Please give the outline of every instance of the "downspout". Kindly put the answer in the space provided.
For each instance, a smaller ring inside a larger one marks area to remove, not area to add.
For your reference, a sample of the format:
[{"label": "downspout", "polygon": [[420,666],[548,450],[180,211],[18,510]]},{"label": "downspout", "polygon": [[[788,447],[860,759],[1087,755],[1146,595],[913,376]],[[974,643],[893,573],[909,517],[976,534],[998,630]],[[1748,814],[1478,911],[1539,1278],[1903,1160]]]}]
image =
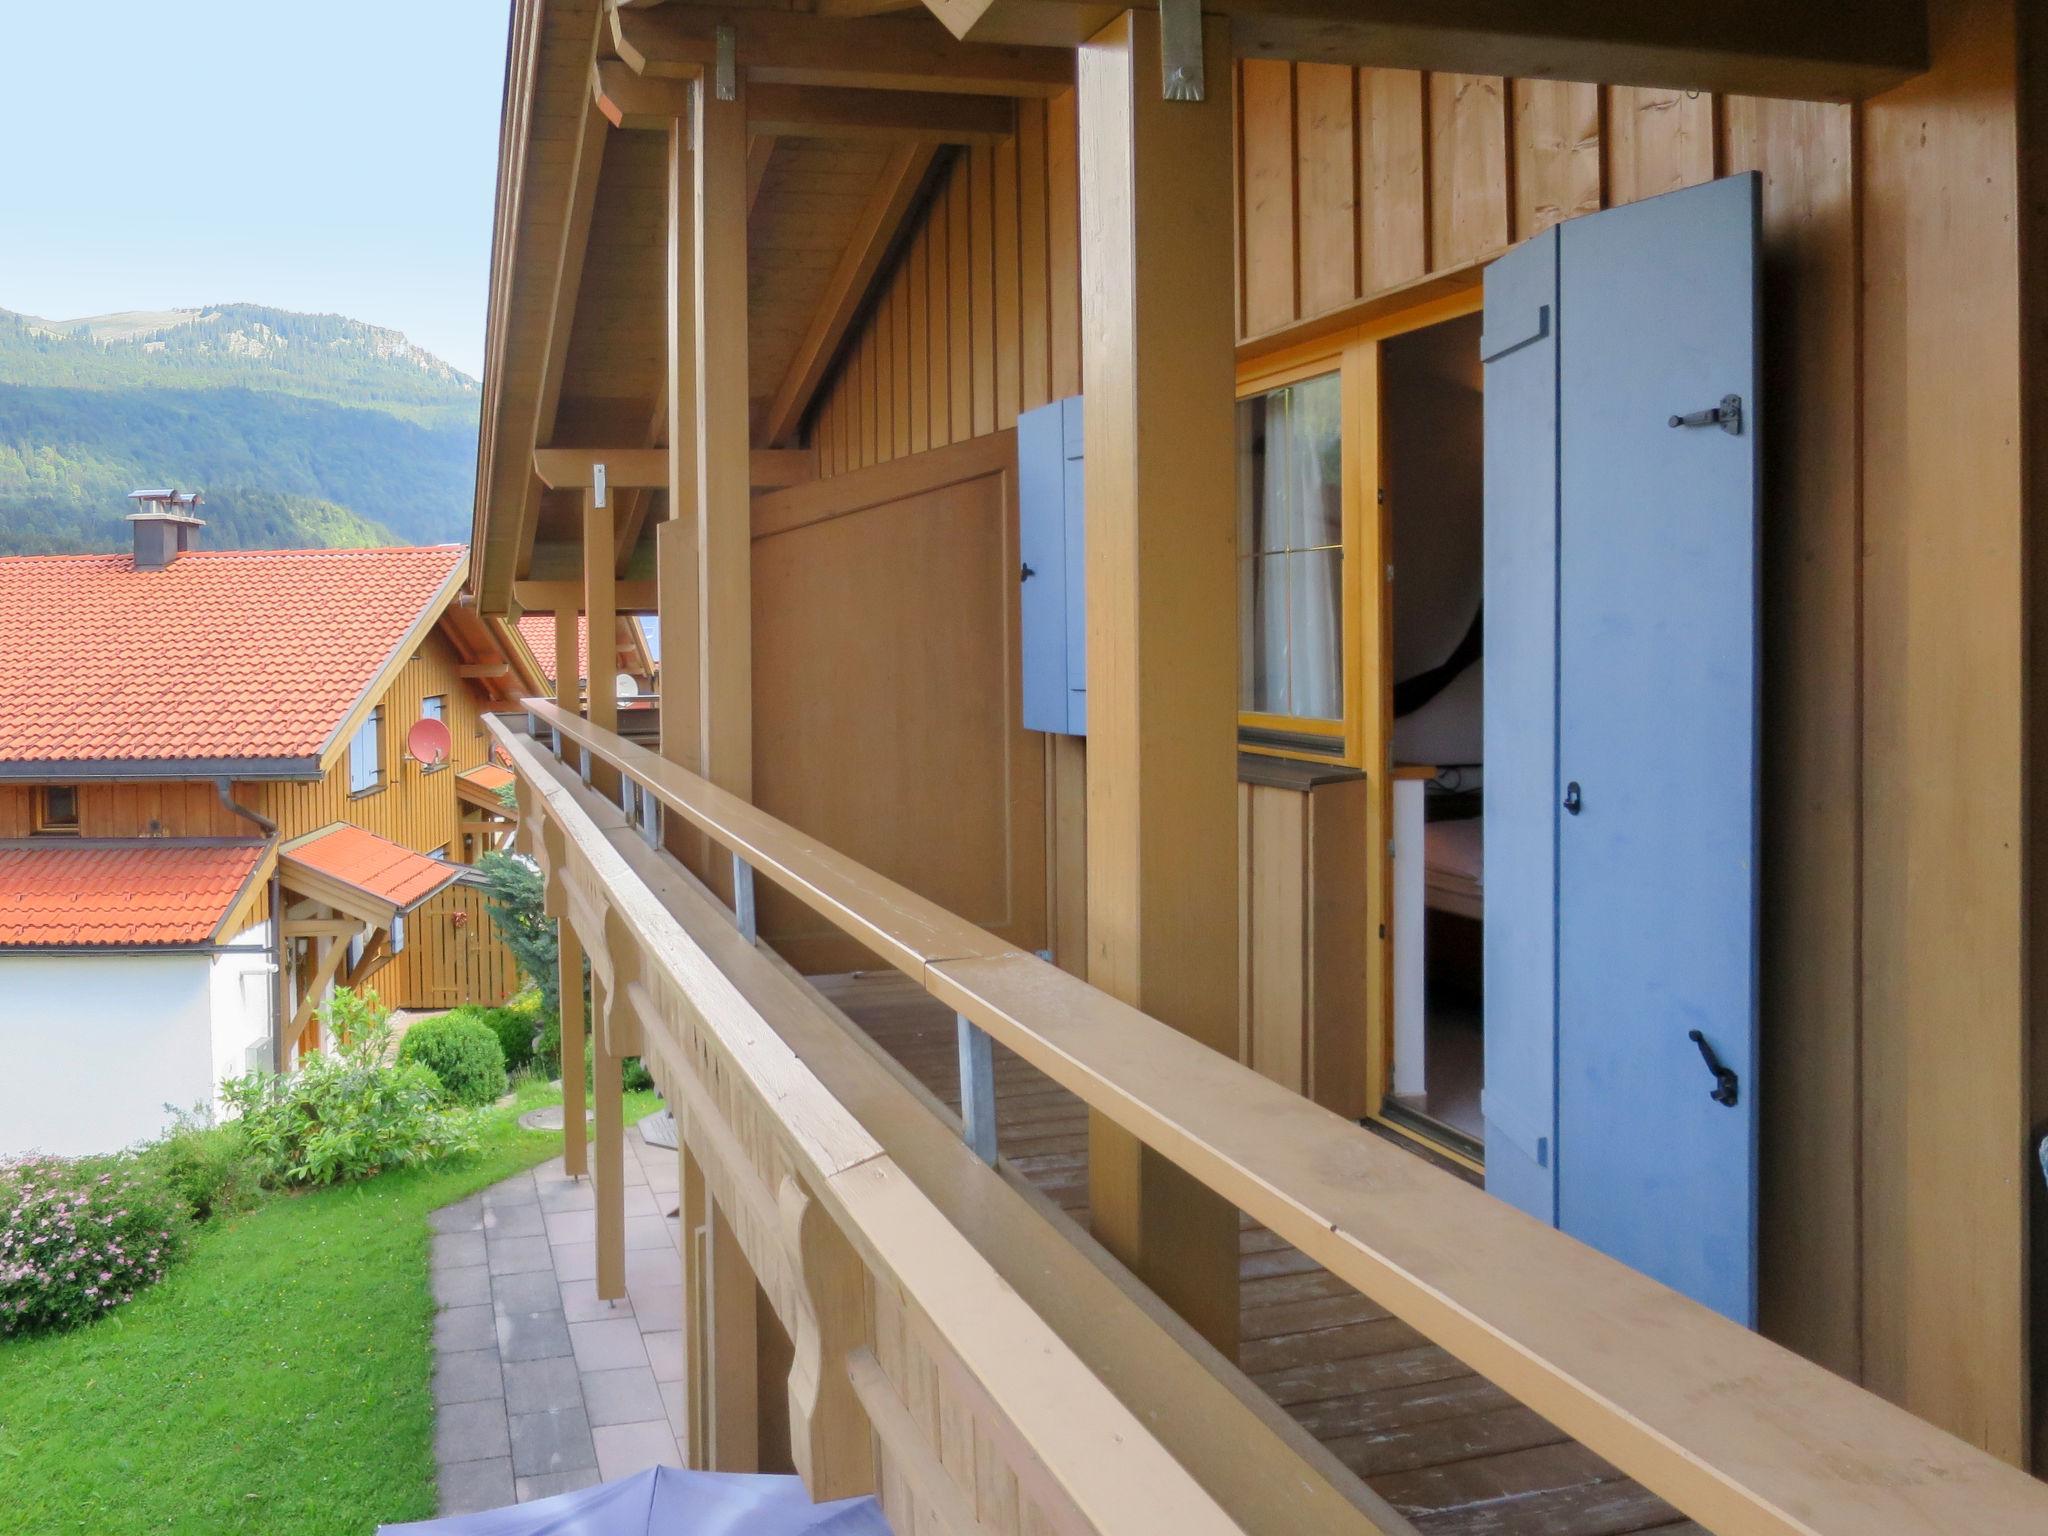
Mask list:
[{"label": "downspout", "polygon": [[[274,981],[269,989],[269,1031],[271,1039],[273,1072],[281,1076],[285,1070],[282,1001],[286,979],[283,928],[281,867],[273,860],[268,891],[272,935],[270,947]],[[223,775],[215,780],[217,796],[221,805],[232,813],[255,823],[273,845],[279,834],[278,824],[234,800],[231,781]]]}]

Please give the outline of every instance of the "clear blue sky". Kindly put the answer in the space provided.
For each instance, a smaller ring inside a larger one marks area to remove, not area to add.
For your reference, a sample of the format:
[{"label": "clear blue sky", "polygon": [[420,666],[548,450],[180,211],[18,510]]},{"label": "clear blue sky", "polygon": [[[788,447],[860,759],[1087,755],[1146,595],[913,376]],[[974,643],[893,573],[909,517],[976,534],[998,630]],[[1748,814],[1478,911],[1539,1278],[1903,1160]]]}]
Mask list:
[{"label": "clear blue sky", "polygon": [[4,0],[0,15],[0,307],[60,319],[114,311],[249,301],[390,325],[473,376],[481,370],[499,115],[510,0],[360,0],[308,4],[250,0],[102,0],[80,4]]}]

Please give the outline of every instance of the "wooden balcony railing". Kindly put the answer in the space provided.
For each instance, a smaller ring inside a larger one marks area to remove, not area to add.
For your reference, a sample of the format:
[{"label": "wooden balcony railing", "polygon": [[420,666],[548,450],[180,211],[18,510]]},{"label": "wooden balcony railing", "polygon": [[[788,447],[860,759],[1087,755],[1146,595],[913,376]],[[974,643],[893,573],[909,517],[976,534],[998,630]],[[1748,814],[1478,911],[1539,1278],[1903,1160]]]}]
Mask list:
[{"label": "wooden balcony railing", "polygon": [[[585,787],[539,742],[493,720],[519,774],[524,830],[591,946],[593,969],[679,1112],[765,1288],[799,1340],[791,1410],[817,1448],[797,1458],[819,1496],[845,1491],[879,1460],[885,1498],[961,1501],[961,1462],[915,1384],[933,1381],[1024,1500],[1060,1530],[1410,1530],[1407,1523],[1289,1424],[1187,1329],[1026,1220],[991,1217],[987,1190],[1006,1186],[922,1106],[893,1098],[806,988],[652,842],[660,805],[735,856],[742,905],[758,870],[1100,1113],[1713,1532],[1831,1535],[2048,1530],[2048,1486],[1561,1234],[898,886],[657,755],[541,701],[528,701],[535,730],[621,774],[623,811]],[[964,1195],[962,1161],[994,1184]]]}]

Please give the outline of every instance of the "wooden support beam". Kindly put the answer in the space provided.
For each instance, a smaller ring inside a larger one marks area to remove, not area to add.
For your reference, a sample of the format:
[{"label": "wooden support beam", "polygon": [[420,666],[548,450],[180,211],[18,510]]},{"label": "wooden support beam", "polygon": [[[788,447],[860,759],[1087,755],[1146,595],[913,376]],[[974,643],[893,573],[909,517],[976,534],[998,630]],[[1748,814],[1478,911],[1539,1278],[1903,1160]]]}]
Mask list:
[{"label": "wooden support beam", "polygon": [[[1080,208],[1086,432],[1088,666],[1087,869],[1088,976],[1092,984],[1223,1053],[1237,1049],[1237,674],[1234,433],[1234,256],[1230,221],[1215,214],[1232,203],[1235,158],[1227,26],[1211,18],[1203,23],[1209,96],[1201,103],[1162,100],[1158,15],[1134,10],[1115,21],[1079,52]],[[1096,1235],[1189,1322],[1229,1355],[1238,1331],[1238,1218],[1230,1206],[1098,1113],[1090,1123],[1090,1205]]]},{"label": "wooden support beam", "polygon": [[708,1315],[706,1332],[710,1367],[710,1471],[760,1472],[760,1325],[757,1282],[727,1216],[711,1201],[708,1240]]},{"label": "wooden support beam", "polygon": [[782,445],[793,439],[849,328],[864,303],[876,273],[919,196],[936,151],[929,145],[904,145],[895,150],[876,185],[819,300],[818,307],[764,415],[759,438],[768,445]]},{"label": "wooden support beam", "polygon": [[[613,650],[617,621],[613,510],[608,499],[601,505],[596,490],[585,491],[583,529],[585,556],[583,609],[586,621],[585,714],[592,724],[611,732],[617,729],[617,701],[614,685],[616,662]],[[615,798],[618,786],[617,771],[606,764],[594,765],[591,782],[602,792]],[[607,663],[600,672],[600,660]]]},{"label": "wooden support beam", "polygon": [[677,119],[687,117],[694,84],[687,79],[641,75],[620,61],[594,61],[591,74],[592,99],[599,113],[614,127],[629,131],[667,131]]},{"label": "wooden support beam", "polygon": [[749,138],[747,170],[747,205],[750,217],[758,200],[768,170],[773,160],[777,140],[769,135],[754,135]]},{"label": "wooden support beam", "polygon": [[[1863,100],[1926,70],[1929,61],[1926,0],[1867,0],[1860,4],[1786,4],[1779,0],[1726,0],[1714,6],[1615,4],[1599,0],[1407,0],[1209,0],[1204,9],[1229,17],[1234,51],[1241,56],[1671,88],[1816,100]],[[1094,0],[925,0],[928,9],[962,41],[1077,47],[1124,8]]]},{"label": "wooden support beam", "polygon": [[[674,493],[668,476],[671,447],[619,447],[587,448],[543,447],[533,451],[535,476],[549,489],[589,489],[594,483],[594,464],[604,463],[608,488],[624,490],[667,489]],[[750,449],[749,480],[753,488],[770,489],[804,483],[815,477],[815,456],[810,450],[785,448]],[[682,411],[693,412],[694,386],[682,396]],[[672,442],[674,422],[669,422]],[[685,172],[690,166],[686,155]]]},{"label": "wooden support beam", "polygon": [[[696,169],[689,124],[678,123],[671,139],[665,187],[668,264],[664,291],[666,447],[662,469],[666,477],[669,518],[656,532],[656,572],[661,656],[657,685],[660,697],[660,748],[663,758],[696,772],[701,764],[701,695],[698,531],[701,516],[698,462]],[[668,850],[702,878],[709,872],[703,835],[679,816],[667,820],[664,836]],[[768,158],[759,149],[775,140],[758,137],[749,140],[747,176],[750,207]]]},{"label": "wooden support beam", "polygon": [[463,679],[481,680],[501,678],[510,675],[511,665],[509,661],[500,660],[493,662],[461,663],[456,666],[456,675]]},{"label": "wooden support beam", "polygon": [[283,925],[283,937],[287,939],[316,937],[350,939],[362,930],[363,924],[360,919],[346,918],[315,919],[311,918],[289,919]]},{"label": "wooden support beam", "polygon": [[699,753],[703,775],[722,788],[752,799],[751,549],[750,425],[746,390],[739,383],[748,377],[747,256],[746,213],[747,137],[754,87],[742,80],[736,100],[722,101],[711,91],[699,90],[693,100],[694,392],[699,650]]},{"label": "wooden support beam", "polygon": [[612,1003],[600,978],[592,977],[593,1092],[595,1119],[594,1179],[596,1203],[596,1294],[601,1300],[614,1301],[625,1299],[624,1166],[623,1098],[621,1060],[614,1050],[607,1018]]},{"label": "wooden support beam", "polygon": [[360,955],[341,983],[351,990],[359,990],[378,972],[391,963],[396,957],[389,944],[390,929],[379,929],[364,946]]},{"label": "wooden support beam", "polygon": [[[558,919],[558,958],[560,1039],[564,1126],[564,1169],[571,1177],[585,1177],[589,1171],[584,1062],[586,1055],[585,1003],[583,981],[584,962],[581,941],[569,920]],[[573,703],[563,703],[563,708],[574,708]]]},{"label": "wooden support beam", "polygon": [[1013,98],[924,92],[916,93],[819,86],[749,85],[746,123],[751,132],[778,136],[876,140],[937,146],[949,144],[993,144],[1015,134],[1016,110]]},{"label": "wooden support beam", "polygon": [[1073,84],[1073,57],[1069,51],[957,41],[937,19],[921,14],[874,21],[766,10],[734,11],[670,4],[654,11],[612,13],[612,34],[619,56],[633,69],[652,76],[690,76],[713,65],[716,31],[721,23],[735,26],[737,61],[751,84],[828,85],[888,90],[1030,97],[1055,96]]},{"label": "wooden support beam", "polygon": [[317,941],[323,946],[315,969],[298,1001],[286,1038],[296,1040],[310,1021],[321,999],[347,955],[347,936],[338,935]]},{"label": "wooden support beam", "polygon": [[[513,599],[522,612],[580,612],[584,603],[584,590],[581,581],[566,579],[516,580],[513,585]],[[614,592],[617,614],[650,614],[656,612],[655,583],[651,577],[615,578]]]}]

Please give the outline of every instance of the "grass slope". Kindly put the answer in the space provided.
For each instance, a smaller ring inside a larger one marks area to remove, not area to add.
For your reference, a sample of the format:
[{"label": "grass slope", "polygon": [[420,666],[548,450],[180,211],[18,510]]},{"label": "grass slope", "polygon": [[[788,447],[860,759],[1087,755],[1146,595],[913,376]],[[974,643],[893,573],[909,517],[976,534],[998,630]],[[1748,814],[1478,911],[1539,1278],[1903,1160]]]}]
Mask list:
[{"label": "grass slope", "polygon": [[[14,1536],[263,1533],[267,1536],[366,1536],[381,1521],[426,1518],[436,1510],[427,1214],[558,1152],[561,1134],[520,1131],[513,1116],[559,1095],[528,1087],[514,1107],[494,1112],[477,1156],[272,1203],[237,1221],[201,1233],[192,1256],[155,1289],[97,1324],[70,1334],[0,1345],[0,1528]],[[652,1094],[628,1097],[629,1123],[655,1107]]]}]

